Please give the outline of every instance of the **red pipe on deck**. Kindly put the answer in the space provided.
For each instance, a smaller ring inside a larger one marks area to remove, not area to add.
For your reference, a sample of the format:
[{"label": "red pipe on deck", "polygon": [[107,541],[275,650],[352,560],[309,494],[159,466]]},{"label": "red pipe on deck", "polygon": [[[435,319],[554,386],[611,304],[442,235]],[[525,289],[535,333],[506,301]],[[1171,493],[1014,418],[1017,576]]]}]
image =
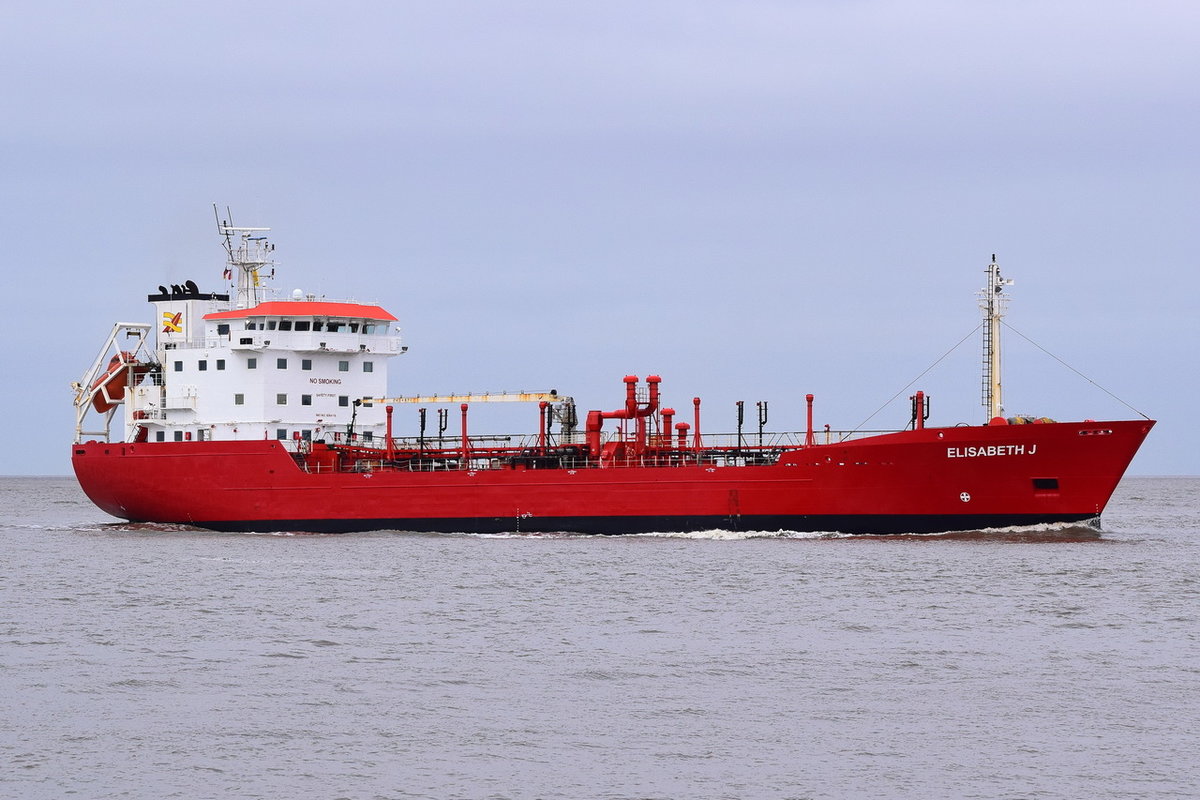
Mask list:
[{"label": "red pipe on deck", "polygon": [[698,396],[693,398],[694,410],[694,435],[693,445],[698,456],[702,448],[701,440],[700,413],[701,400]]},{"label": "red pipe on deck", "polygon": [[585,426],[585,433],[590,455],[597,458],[600,454],[601,431],[604,419],[637,420],[637,440],[634,448],[639,454],[645,450],[645,418],[657,410],[659,403],[659,384],[662,378],[654,374],[646,378],[649,388],[649,395],[647,405],[639,409],[636,397],[636,386],[639,379],[635,376],[627,376],[623,379],[626,385],[626,399],[624,408],[611,412],[589,411]]},{"label": "red pipe on deck", "polygon": [[633,418],[637,412],[636,387],[639,377],[630,375],[623,379],[626,385],[625,415],[621,418],[628,419]]},{"label": "red pipe on deck", "polygon": [[593,457],[599,457],[601,446],[601,432],[603,421],[603,415],[601,411],[595,410],[590,410],[588,414],[585,425],[585,435],[589,453]]},{"label": "red pipe on deck", "polygon": [[545,455],[546,451],[546,411],[549,404],[547,401],[540,401],[539,406],[539,432],[538,443],[539,455]]},{"label": "red pipe on deck", "polygon": [[467,423],[467,419],[468,403],[461,403],[461,435],[462,463],[461,468],[466,469],[469,456],[469,445]]},{"label": "red pipe on deck", "polygon": [[386,446],[387,458],[391,461],[394,457],[393,428],[393,406],[389,405],[385,406],[386,416]]},{"label": "red pipe on deck", "polygon": [[656,375],[651,375],[646,378],[649,389],[648,401],[646,407],[635,410],[637,436],[636,437],[636,451],[639,455],[645,451],[647,442],[646,419],[658,409],[659,403],[659,385],[662,379]]},{"label": "red pipe on deck", "polygon": [[807,425],[805,443],[806,446],[811,446],[814,444],[813,421],[813,405],[814,395],[810,393],[806,395],[807,413]]},{"label": "red pipe on deck", "polygon": [[675,429],[677,433],[677,448],[682,451],[686,448],[687,438],[687,433],[690,427],[687,422],[680,422],[675,425]]}]

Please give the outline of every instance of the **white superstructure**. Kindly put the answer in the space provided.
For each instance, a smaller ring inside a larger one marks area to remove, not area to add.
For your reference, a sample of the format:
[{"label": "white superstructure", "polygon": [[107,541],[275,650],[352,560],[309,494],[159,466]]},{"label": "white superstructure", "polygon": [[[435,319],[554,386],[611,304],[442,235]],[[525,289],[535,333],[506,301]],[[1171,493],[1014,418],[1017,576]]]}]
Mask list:
[{"label": "white superstructure", "polygon": [[[404,352],[395,317],[379,306],[323,299],[296,291],[290,299],[274,299],[266,284],[274,272],[264,228],[241,228],[219,222],[229,258],[225,273],[233,293],[201,293],[194,282],[160,288],[147,299],[155,307],[153,351],[143,333],[135,356],[143,374],[137,375],[130,369],[124,409],[124,440],[149,442],[268,439],[349,441],[378,439],[385,435],[385,408],[362,400],[387,396],[388,359]],[[95,393],[96,375],[106,353],[102,353],[92,371],[77,388],[80,417]],[[118,347],[116,328],[109,346]]]}]

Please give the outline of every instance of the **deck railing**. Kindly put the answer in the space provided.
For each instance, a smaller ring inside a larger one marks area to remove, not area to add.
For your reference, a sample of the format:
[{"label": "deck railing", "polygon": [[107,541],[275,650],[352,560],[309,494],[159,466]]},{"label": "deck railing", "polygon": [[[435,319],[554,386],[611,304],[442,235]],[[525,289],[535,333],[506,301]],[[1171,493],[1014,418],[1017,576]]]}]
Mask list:
[{"label": "deck railing", "polygon": [[[602,439],[600,458],[589,454],[583,435],[547,437],[544,448],[536,435],[469,436],[465,454],[459,437],[393,437],[390,449],[385,437],[326,443],[340,456],[336,465],[312,456],[313,442],[292,439],[283,442],[303,469],[310,472],[350,471],[359,472],[390,471],[479,471],[520,468],[531,469],[569,469],[709,466],[726,467],[749,467],[774,464],[783,452],[804,447],[806,432],[764,433],[761,446],[756,432],[751,436],[730,433],[704,434],[698,449],[692,436],[682,448],[651,436],[645,449],[639,451],[630,438],[611,432]],[[814,448],[894,431],[824,431],[814,436]],[[624,448],[612,447],[624,443]]]}]

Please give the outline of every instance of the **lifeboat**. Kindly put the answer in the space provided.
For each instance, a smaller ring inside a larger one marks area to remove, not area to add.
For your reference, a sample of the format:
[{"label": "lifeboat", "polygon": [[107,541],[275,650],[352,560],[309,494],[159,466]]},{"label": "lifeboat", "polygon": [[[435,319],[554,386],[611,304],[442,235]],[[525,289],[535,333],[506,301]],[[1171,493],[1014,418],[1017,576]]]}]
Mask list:
[{"label": "lifeboat", "polygon": [[139,363],[131,352],[121,351],[112,357],[106,370],[90,387],[94,392],[92,403],[95,410],[100,413],[106,413],[124,400],[126,388],[129,384],[131,371],[136,376],[135,380],[145,374],[147,365]]}]

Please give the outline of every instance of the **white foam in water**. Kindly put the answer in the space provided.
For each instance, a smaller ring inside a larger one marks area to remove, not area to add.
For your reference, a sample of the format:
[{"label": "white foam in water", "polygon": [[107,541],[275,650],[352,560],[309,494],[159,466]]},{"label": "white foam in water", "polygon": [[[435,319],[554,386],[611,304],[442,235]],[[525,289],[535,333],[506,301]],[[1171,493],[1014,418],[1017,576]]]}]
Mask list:
[{"label": "white foam in water", "polygon": [[709,540],[732,541],[756,539],[790,538],[795,539],[814,539],[835,537],[845,535],[831,532],[800,532],[784,530],[766,531],[735,531],[723,529],[710,529],[701,531],[673,532],[652,532],[632,535],[659,538],[675,538],[701,540]]}]

